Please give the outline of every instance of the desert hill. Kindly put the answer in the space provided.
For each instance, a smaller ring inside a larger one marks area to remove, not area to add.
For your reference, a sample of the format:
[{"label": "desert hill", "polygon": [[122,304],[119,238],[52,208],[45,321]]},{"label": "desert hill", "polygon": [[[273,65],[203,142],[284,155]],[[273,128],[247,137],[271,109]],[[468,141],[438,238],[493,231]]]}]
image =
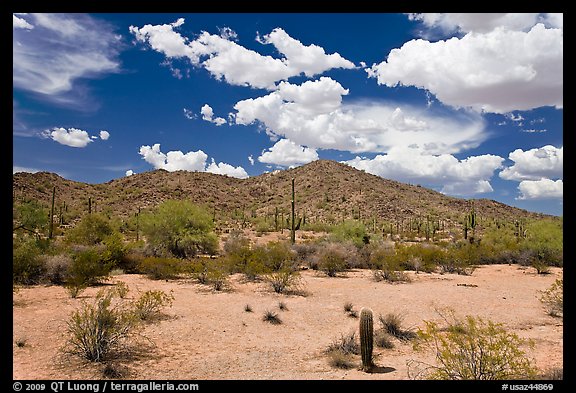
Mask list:
[{"label": "desert hill", "polygon": [[439,220],[448,227],[460,228],[464,216],[473,206],[480,219],[510,221],[525,219],[550,217],[545,215],[531,212],[488,199],[464,199],[452,197],[418,185],[412,185],[382,178],[334,161],[318,160],[297,168],[267,173],[246,179],[238,179],[221,175],[199,172],[155,170],[113,180],[99,184],[90,184],[64,179],[56,174],[47,172],[29,173],[20,172],[13,175],[13,197],[16,201],[33,199],[48,207],[51,203],[53,187],[56,187],[55,198],[55,215],[62,213],[65,224],[71,224],[88,211],[89,199],[91,210],[115,215],[124,218],[135,215],[139,208],[144,211],[170,199],[188,199],[207,207],[221,226],[226,226],[235,221],[259,217],[270,219],[286,220],[290,211],[291,199],[291,178],[295,179],[296,210],[298,217],[305,217],[307,223],[335,223],[347,219],[360,219],[371,225],[406,225],[413,220]]}]

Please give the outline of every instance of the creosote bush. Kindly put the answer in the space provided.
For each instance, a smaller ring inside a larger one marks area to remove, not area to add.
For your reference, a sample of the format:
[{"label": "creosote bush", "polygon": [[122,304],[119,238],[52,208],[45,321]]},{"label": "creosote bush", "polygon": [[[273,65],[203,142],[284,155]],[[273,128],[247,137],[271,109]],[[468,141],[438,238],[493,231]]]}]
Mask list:
[{"label": "creosote bush", "polygon": [[437,323],[425,320],[426,328],[417,330],[418,338],[414,343],[414,350],[430,350],[435,354],[436,364],[427,364],[423,362],[413,360],[408,362],[408,374],[411,379],[462,380],[497,380],[534,379],[537,375],[537,370],[522,348],[526,346],[532,347],[534,343],[520,338],[515,334],[507,332],[500,324],[489,321],[485,321],[479,317],[467,316],[464,321],[460,321],[445,328],[440,328]]},{"label": "creosote bush", "polygon": [[67,332],[69,336],[66,351],[92,362],[99,362],[107,360],[112,354],[126,349],[130,339],[134,336],[142,321],[149,321],[159,316],[163,307],[170,306],[174,298],[172,294],[167,294],[160,290],[144,292],[136,301],[130,302],[115,298],[122,292],[116,288],[99,291],[93,303],[84,302],[80,308],[72,313],[67,323]]},{"label": "creosote bush", "polygon": [[539,299],[546,307],[549,315],[557,317],[563,317],[563,278],[558,278],[549,288],[541,292],[541,295]]},{"label": "creosote bush", "polygon": [[136,318],[143,321],[149,321],[159,317],[163,308],[172,306],[174,298],[172,292],[168,294],[160,290],[149,290],[144,292],[134,304],[133,308],[133,312]]}]

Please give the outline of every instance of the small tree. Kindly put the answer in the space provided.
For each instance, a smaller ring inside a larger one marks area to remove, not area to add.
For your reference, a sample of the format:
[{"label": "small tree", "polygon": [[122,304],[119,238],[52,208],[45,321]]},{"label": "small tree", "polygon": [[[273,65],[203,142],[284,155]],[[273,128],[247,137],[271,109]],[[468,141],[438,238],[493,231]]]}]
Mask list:
[{"label": "small tree", "polygon": [[174,256],[183,258],[192,257],[200,253],[215,254],[218,248],[218,238],[213,232],[213,225],[212,216],[209,211],[186,200],[169,200],[159,205],[154,211],[141,214],[141,221],[142,231],[149,243],[157,254],[168,253]]}]

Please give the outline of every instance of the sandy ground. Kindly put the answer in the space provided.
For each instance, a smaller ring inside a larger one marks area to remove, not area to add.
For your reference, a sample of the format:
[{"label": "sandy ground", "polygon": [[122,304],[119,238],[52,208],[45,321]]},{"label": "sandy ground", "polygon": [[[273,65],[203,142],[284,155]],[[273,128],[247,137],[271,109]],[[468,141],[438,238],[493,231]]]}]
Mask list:
[{"label": "sandy ground", "polygon": [[[282,379],[315,380],[367,379],[408,380],[407,360],[433,361],[429,354],[414,352],[411,344],[395,341],[392,349],[375,348],[377,372],[369,374],[354,368],[346,370],[331,367],[324,350],[342,335],[358,330],[358,321],[344,313],[344,303],[351,302],[357,312],[366,305],[375,312],[375,328],[379,326],[377,315],[393,312],[404,315],[403,327],[415,329],[424,326],[424,320],[443,321],[436,310],[451,308],[458,316],[473,315],[504,324],[505,328],[523,338],[533,339],[536,347],[528,352],[540,369],[563,366],[563,319],[549,316],[538,298],[563,272],[554,267],[549,275],[537,275],[534,269],[512,265],[480,266],[471,276],[409,272],[413,282],[397,284],[373,281],[370,270],[357,270],[332,279],[316,271],[302,271],[302,277],[306,296],[275,294],[265,282],[245,282],[240,274],[232,276],[229,289],[219,292],[191,280],[151,281],[142,275],[120,275],[112,277],[110,283],[124,281],[129,287],[128,300],[137,298],[139,294],[150,289],[172,291],[175,299],[165,318],[145,326],[130,357],[119,358],[112,362],[112,368],[120,379],[217,380],[275,380]],[[92,302],[99,288],[88,288],[78,299],[72,299],[64,288],[57,286],[38,286],[22,289],[14,295],[13,318],[13,379],[103,379],[103,366],[85,363],[62,353],[67,338],[66,323],[72,311],[79,308],[84,301]],[[275,326],[261,319],[266,309],[277,312],[283,323]],[[277,306],[281,300],[289,309],[282,311]],[[251,306],[253,312],[244,311],[247,304]]]}]

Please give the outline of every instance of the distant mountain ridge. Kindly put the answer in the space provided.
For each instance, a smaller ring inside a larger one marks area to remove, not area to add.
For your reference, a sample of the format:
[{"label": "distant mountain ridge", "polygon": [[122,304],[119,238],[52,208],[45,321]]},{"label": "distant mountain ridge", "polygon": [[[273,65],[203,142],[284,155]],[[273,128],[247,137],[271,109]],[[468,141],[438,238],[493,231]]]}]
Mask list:
[{"label": "distant mountain ridge", "polygon": [[291,201],[291,179],[295,178],[296,212],[301,217],[305,216],[309,222],[338,222],[344,219],[361,219],[367,222],[398,222],[429,217],[442,220],[449,226],[458,226],[464,216],[473,206],[478,216],[484,219],[513,220],[530,218],[537,219],[554,216],[531,212],[488,199],[464,199],[452,197],[427,188],[382,178],[334,161],[318,160],[296,168],[266,173],[245,179],[240,179],[204,172],[154,170],[97,184],[89,184],[65,179],[56,174],[47,172],[28,173],[22,172],[13,174],[13,196],[16,200],[35,199],[45,206],[50,206],[53,187],[56,187],[55,199],[56,213],[61,209],[73,217],[87,212],[89,197],[93,211],[105,212],[122,217],[133,216],[139,209],[146,210],[170,199],[188,199],[196,203],[205,205],[217,219],[243,215],[251,217],[271,216],[277,213],[289,214]]}]

